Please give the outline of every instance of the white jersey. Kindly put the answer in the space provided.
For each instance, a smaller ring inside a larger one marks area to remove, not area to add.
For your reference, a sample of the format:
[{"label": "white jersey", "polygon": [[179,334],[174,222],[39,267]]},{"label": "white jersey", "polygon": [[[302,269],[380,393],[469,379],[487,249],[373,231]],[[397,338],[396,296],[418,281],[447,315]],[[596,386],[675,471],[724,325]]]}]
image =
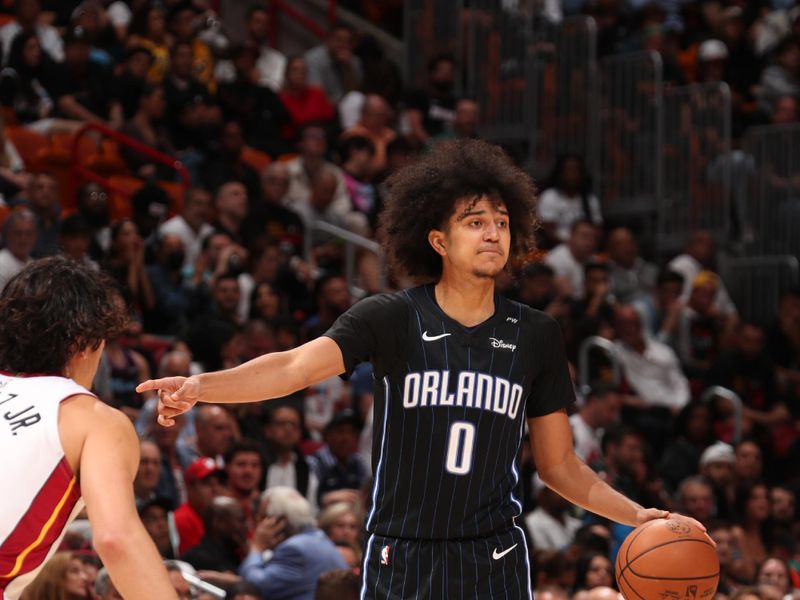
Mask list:
[{"label": "white jersey", "polygon": [[59,406],[63,400],[78,395],[91,393],[70,379],[54,376],[15,377],[0,373],[0,481],[4,490],[0,495],[0,592],[5,600],[15,600],[20,597],[26,585],[31,582],[49,557],[57,550],[67,526],[84,507],[77,479],[66,459],[61,443],[58,427]]}]

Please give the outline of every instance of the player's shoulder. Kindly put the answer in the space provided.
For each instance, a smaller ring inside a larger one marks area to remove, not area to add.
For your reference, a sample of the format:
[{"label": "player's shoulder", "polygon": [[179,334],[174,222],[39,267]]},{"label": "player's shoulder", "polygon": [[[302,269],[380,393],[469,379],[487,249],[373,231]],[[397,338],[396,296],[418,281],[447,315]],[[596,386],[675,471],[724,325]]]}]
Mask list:
[{"label": "player's shoulder", "polygon": [[408,312],[409,306],[409,299],[405,291],[399,291],[397,292],[388,292],[376,294],[365,298],[356,303],[348,312],[359,316],[370,315],[378,315],[386,317],[396,317]]},{"label": "player's shoulder", "polygon": [[532,308],[527,305],[511,299],[503,297],[505,306],[504,310],[508,313],[507,318],[518,318],[520,323],[523,327],[531,329],[535,332],[548,333],[553,333],[559,329],[558,322],[545,312]]},{"label": "player's shoulder", "polygon": [[93,395],[88,393],[77,394],[65,400],[62,406],[61,411],[64,419],[74,424],[74,429],[83,430],[87,436],[98,430],[109,432],[124,436],[137,435],[129,418],[119,410],[108,405]]}]

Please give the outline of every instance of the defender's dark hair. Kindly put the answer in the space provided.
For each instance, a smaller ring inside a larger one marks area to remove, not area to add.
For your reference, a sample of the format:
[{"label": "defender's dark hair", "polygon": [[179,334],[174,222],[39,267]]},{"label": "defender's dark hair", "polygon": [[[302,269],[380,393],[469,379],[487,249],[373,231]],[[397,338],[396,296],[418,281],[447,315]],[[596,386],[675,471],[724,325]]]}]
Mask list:
[{"label": "defender's dark hair", "polygon": [[503,203],[508,211],[511,237],[511,258],[525,254],[533,244],[533,235],[537,224],[534,214],[536,196],[534,183],[499,147],[480,140],[469,139],[442,142],[429,154],[395,174],[389,180],[391,190],[384,210],[381,215],[381,225],[385,231],[384,242],[389,263],[395,270],[420,279],[435,280],[441,276],[442,260],[429,244],[428,235],[431,230],[445,228],[458,200],[467,199],[477,200],[481,197],[486,196]]},{"label": "defender's dark hair", "polygon": [[34,373],[63,375],[65,367],[74,353],[84,348],[97,349],[103,340],[116,335],[123,329],[127,320],[124,303],[119,297],[111,280],[108,276],[82,264],[64,257],[57,256],[33,262],[10,280],[0,296],[0,369],[10,372]]}]

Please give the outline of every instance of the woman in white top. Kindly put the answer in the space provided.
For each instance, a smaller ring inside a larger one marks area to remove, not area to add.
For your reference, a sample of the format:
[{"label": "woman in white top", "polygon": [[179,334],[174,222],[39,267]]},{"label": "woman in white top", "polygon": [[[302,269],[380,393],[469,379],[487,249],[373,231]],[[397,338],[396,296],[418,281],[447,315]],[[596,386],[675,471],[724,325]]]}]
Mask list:
[{"label": "woman in white top", "polygon": [[582,158],[576,155],[562,155],[557,161],[548,182],[540,196],[537,209],[543,232],[548,246],[566,242],[569,238],[573,223],[579,220],[587,220],[596,225],[602,225],[602,216],[599,201],[590,191],[590,178],[587,172]]}]

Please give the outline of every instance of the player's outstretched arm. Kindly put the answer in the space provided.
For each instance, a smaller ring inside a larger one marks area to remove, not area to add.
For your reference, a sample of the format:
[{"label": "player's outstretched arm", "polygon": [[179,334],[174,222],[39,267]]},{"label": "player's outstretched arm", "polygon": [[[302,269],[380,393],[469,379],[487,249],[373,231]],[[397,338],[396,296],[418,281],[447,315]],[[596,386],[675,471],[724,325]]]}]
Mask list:
[{"label": "player's outstretched arm", "polygon": [[258,357],[234,368],[185,378],[176,377],[145,381],[137,386],[137,391],[160,390],[159,422],[166,426],[174,424],[172,417],[187,411],[197,402],[228,403],[248,403],[285,396],[345,371],[344,360],[339,346],[332,339],[323,336],[286,352],[277,352]]},{"label": "player's outstretched arm", "polygon": [[88,433],[82,450],[79,471],[80,484],[92,529],[94,546],[108,571],[116,587],[124,598],[134,600],[158,599],[177,600],[177,595],[155,546],[138,517],[134,499],[132,485],[138,466],[139,443],[130,421],[122,413],[96,402],[88,428]]},{"label": "player's outstretched arm", "polygon": [[552,489],[569,501],[587,510],[620,523],[635,526],[656,518],[665,518],[670,515],[667,511],[652,508],[646,509],[615,490],[599,478],[597,474],[578,458],[574,451],[571,431],[566,412],[562,410],[528,420],[533,456],[539,476]]}]

